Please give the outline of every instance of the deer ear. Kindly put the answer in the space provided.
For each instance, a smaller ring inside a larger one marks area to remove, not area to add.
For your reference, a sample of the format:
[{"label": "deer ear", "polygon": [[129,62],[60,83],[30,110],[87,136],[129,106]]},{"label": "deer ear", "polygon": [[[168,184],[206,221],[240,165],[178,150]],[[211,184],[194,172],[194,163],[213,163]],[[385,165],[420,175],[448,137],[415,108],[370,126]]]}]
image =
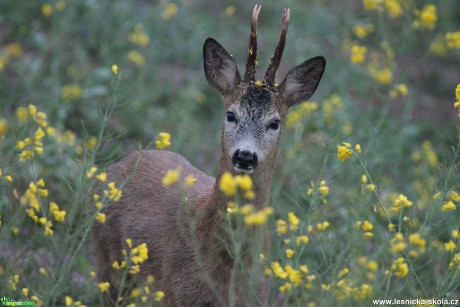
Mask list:
[{"label": "deer ear", "polygon": [[284,80],[280,86],[279,90],[288,108],[308,99],[313,95],[320,81],[325,69],[326,62],[324,57],[319,56],[306,61],[290,70],[287,74]]},{"label": "deer ear", "polygon": [[203,49],[204,65],[205,74],[209,84],[218,91],[222,95],[227,95],[238,85],[241,80],[240,74],[235,61],[231,55],[215,40],[211,38],[209,38],[205,41]]}]

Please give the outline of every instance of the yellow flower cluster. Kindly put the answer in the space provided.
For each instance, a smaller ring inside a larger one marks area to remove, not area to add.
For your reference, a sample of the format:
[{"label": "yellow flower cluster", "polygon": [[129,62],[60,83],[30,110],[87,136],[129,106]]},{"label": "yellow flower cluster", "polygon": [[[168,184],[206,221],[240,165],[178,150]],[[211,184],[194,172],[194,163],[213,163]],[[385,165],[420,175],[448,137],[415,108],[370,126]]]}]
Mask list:
[{"label": "yellow flower cluster", "polygon": [[372,223],[367,220],[363,220],[365,221],[357,221],[355,225],[356,225],[357,230],[361,230],[364,232],[364,236],[368,238],[373,237],[373,235],[374,235],[372,231],[374,226],[373,225]]},{"label": "yellow flower cluster", "polygon": [[389,209],[392,210],[394,212],[398,212],[402,210],[403,208],[412,206],[413,204],[413,202],[409,201],[407,197],[408,196],[402,195],[404,194],[399,194],[398,198],[394,200],[392,207]]},{"label": "yellow flower cluster", "polygon": [[251,200],[255,198],[255,195],[252,189],[253,187],[253,183],[251,178],[248,174],[232,176],[229,172],[226,172],[221,176],[219,184],[219,188],[225,195],[230,196],[236,196],[239,187],[243,193],[244,192],[243,196],[247,199]]},{"label": "yellow flower cluster", "polygon": [[[270,267],[266,267],[265,272],[266,275],[270,275],[272,274],[276,277],[282,280],[287,280],[283,285],[279,287],[279,291],[282,293],[288,292],[302,284],[305,279],[305,288],[310,289],[312,286],[312,282],[316,279],[316,275],[309,275],[309,270],[307,265],[300,265],[298,269],[294,269],[292,266],[288,265],[283,266],[278,262],[271,262]],[[290,250],[286,250],[286,254],[292,254],[288,259],[292,257],[294,251]]]},{"label": "yellow flower cluster", "polygon": [[135,64],[136,66],[140,66],[139,67],[144,65],[146,60],[145,61],[145,57],[142,54],[135,50],[131,50],[133,51],[128,52],[127,56],[128,60]]},{"label": "yellow flower cluster", "polygon": [[437,20],[437,11],[436,6],[432,4],[427,4],[421,11],[419,10],[415,10],[415,14],[417,18],[413,23],[413,27],[416,28],[420,28],[425,29],[432,30],[435,28]]},{"label": "yellow flower cluster", "polygon": [[111,66],[111,69],[114,75],[118,75],[119,74],[119,70],[118,66],[114,64],[114,65]]},{"label": "yellow flower cluster", "polygon": [[79,84],[71,84],[63,87],[61,91],[61,98],[63,101],[78,100],[82,95],[83,90],[82,89]]},{"label": "yellow flower cluster", "polygon": [[419,233],[414,233],[409,235],[408,240],[410,246],[412,247],[416,247],[416,249],[413,249],[413,248],[409,251],[409,255],[414,258],[418,257],[419,253],[424,253],[426,249],[426,240],[421,237]]},{"label": "yellow flower cluster", "polygon": [[102,283],[98,283],[98,286],[99,290],[101,293],[106,292],[108,291],[110,287],[110,283],[108,282],[100,282]]},{"label": "yellow flower cluster", "polygon": [[392,18],[396,18],[402,16],[404,11],[401,2],[401,0],[363,0],[363,6],[365,10],[376,11],[380,11],[380,12],[384,11]]},{"label": "yellow flower cluster", "polygon": [[[45,183],[43,179],[41,179],[35,183],[36,182],[30,182],[28,189],[25,192],[20,198],[21,205],[26,205],[29,207],[26,211],[27,215],[36,223],[44,224],[44,235],[53,235],[53,231],[52,229],[53,223],[45,217],[39,217],[37,214],[41,212],[41,198],[45,198],[48,197],[48,191],[45,187]],[[55,221],[60,222],[64,222],[66,215],[66,210],[59,210],[59,206],[54,202],[50,202],[48,210],[53,216]]]},{"label": "yellow flower cluster", "polygon": [[294,128],[297,123],[299,122],[304,118],[309,116],[315,112],[318,108],[318,102],[308,101],[302,103],[287,114],[285,122],[288,129],[290,129]]},{"label": "yellow flower cluster", "polygon": [[364,39],[374,31],[374,25],[370,23],[366,24],[363,24],[355,25],[352,30],[355,36],[361,39]]},{"label": "yellow flower cluster", "polygon": [[372,192],[375,191],[376,187],[376,185],[372,183],[368,184],[367,185],[368,179],[369,178],[365,175],[362,175],[361,178],[361,183],[363,186],[364,187],[368,190]]},{"label": "yellow flower cluster", "polygon": [[339,114],[342,114],[343,109],[344,111],[344,106],[343,101],[341,97],[335,94],[333,94],[324,100],[321,105],[322,105],[323,118],[326,124],[327,125],[331,127],[335,126],[337,121]]},{"label": "yellow flower cluster", "polygon": [[8,62],[13,58],[19,58],[23,55],[23,50],[20,44],[18,43],[10,43],[5,46],[5,50],[4,54],[0,54],[0,72],[4,70]]},{"label": "yellow flower cluster", "polygon": [[29,138],[29,137],[23,140],[17,142],[16,147],[18,149],[22,151],[19,155],[19,161],[25,161],[31,159],[34,155],[34,153],[41,155],[43,154],[43,146],[42,139],[45,135],[45,132],[39,127],[35,132],[33,138]]},{"label": "yellow flower cluster", "polygon": [[350,143],[344,142],[343,141],[343,145],[338,145],[337,148],[337,156],[339,160],[344,161],[352,157],[354,154],[351,148],[352,148]]},{"label": "yellow flower cluster", "polygon": [[86,305],[82,304],[80,300],[74,301],[74,299],[70,296],[66,296],[65,298],[65,302],[66,306],[71,306],[82,307],[86,307]]},{"label": "yellow flower cluster", "polygon": [[267,207],[262,209],[258,211],[255,211],[253,206],[251,205],[245,205],[239,210],[236,208],[230,211],[231,212],[238,212],[238,211],[242,213],[244,217],[244,223],[249,226],[260,226],[266,224],[267,221],[269,216],[273,214],[273,210],[271,207]]},{"label": "yellow flower cluster", "polygon": [[163,19],[168,20],[170,19],[176,15],[178,11],[178,6],[174,3],[166,3],[166,4],[162,12],[162,15]]},{"label": "yellow flower cluster", "polygon": [[351,47],[350,61],[355,64],[360,64],[364,63],[366,54],[367,52],[367,48],[364,46],[358,45],[356,44]]},{"label": "yellow flower cluster", "polygon": [[139,245],[133,248],[132,241],[130,238],[126,239],[126,244],[129,249],[129,257],[127,252],[123,249],[122,251],[124,258],[121,262],[117,261],[113,262],[112,265],[113,268],[119,270],[126,268],[128,262],[130,264],[129,271],[132,274],[136,274],[140,272],[140,264],[144,263],[148,258],[148,248],[146,243],[139,244]]},{"label": "yellow flower cluster", "polygon": [[170,138],[170,134],[165,132],[161,132],[160,134],[159,132],[158,138],[155,142],[156,147],[159,149],[162,149],[171,146]]},{"label": "yellow flower cluster", "polygon": [[398,257],[393,263],[391,267],[392,272],[393,271],[395,276],[399,278],[404,278],[408,275],[409,271],[409,269],[408,265],[405,261],[403,257]]},{"label": "yellow flower cluster", "polygon": [[137,45],[142,47],[146,47],[149,43],[149,39],[148,35],[144,32],[143,27],[141,24],[137,24],[135,27],[133,32],[132,32],[128,35],[128,39],[132,44]]},{"label": "yellow flower cluster", "polygon": [[445,34],[445,39],[447,43],[448,48],[460,48],[460,31],[455,31],[457,32],[450,32]]},{"label": "yellow flower cluster", "polygon": [[0,140],[5,138],[3,137],[5,137],[8,130],[8,123],[6,119],[2,118],[0,118]]},{"label": "yellow flower cluster", "polygon": [[6,175],[4,174],[2,169],[0,167],[0,178],[2,178],[9,182],[13,182],[13,177],[10,175]]},{"label": "yellow flower cluster", "polygon": [[163,186],[167,187],[177,182],[180,178],[181,173],[181,169],[179,166],[178,168],[170,170],[168,170],[165,174],[162,179],[162,182]]},{"label": "yellow flower cluster", "polygon": [[460,253],[455,253],[457,254],[454,254],[451,261],[450,261],[448,266],[450,270],[454,269],[458,272],[460,273]]},{"label": "yellow flower cluster", "polygon": [[390,90],[389,94],[391,98],[395,98],[399,96],[407,96],[408,92],[408,89],[406,85],[404,84],[397,84]]},{"label": "yellow flower cluster", "polygon": [[454,105],[454,108],[459,110],[457,111],[459,111],[458,116],[460,116],[460,84],[458,84],[455,91],[456,100],[457,100]]},{"label": "yellow flower cluster", "polygon": [[115,201],[119,201],[122,196],[122,190],[118,189],[115,185],[115,182],[110,182],[108,185],[109,190],[104,190],[104,197],[106,197],[111,200]]}]

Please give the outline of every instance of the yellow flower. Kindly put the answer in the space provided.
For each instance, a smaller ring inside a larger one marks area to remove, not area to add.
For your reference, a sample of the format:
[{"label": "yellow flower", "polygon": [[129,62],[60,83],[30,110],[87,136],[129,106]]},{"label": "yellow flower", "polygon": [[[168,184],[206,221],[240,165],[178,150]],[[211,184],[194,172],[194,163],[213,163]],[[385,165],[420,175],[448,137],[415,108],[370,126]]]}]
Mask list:
[{"label": "yellow flower", "polygon": [[112,71],[114,75],[118,75],[119,71],[118,66],[114,64],[114,65],[111,66]]},{"label": "yellow flower", "polygon": [[364,24],[366,25],[361,24],[353,27],[353,31],[354,35],[361,39],[363,39],[373,32],[374,31],[374,27],[373,24]]},{"label": "yellow flower", "polygon": [[156,291],[154,295],[154,300],[158,302],[159,302],[163,299],[164,295],[165,295],[163,291]]},{"label": "yellow flower", "polygon": [[59,222],[64,222],[66,215],[66,211],[64,210],[58,211],[60,210],[56,210],[52,211],[52,212],[54,216],[54,219]]},{"label": "yellow flower", "polygon": [[51,4],[47,3],[46,3],[41,6],[41,11],[44,17],[48,17],[52,15],[53,11],[53,6]]},{"label": "yellow flower", "polygon": [[282,293],[283,293],[291,291],[292,287],[292,285],[288,282],[285,283],[285,284],[279,287],[279,292]]},{"label": "yellow flower", "polygon": [[286,249],[285,254],[286,252],[286,257],[289,259],[293,257],[295,253],[295,251],[291,249]]},{"label": "yellow flower", "polygon": [[441,208],[442,211],[451,211],[456,210],[456,206],[453,202],[452,200],[448,200],[450,201],[446,201]]},{"label": "yellow flower", "polygon": [[[445,40],[446,38],[448,48],[460,48],[460,31],[456,31],[458,32],[450,32],[445,34]],[[460,94],[458,93],[458,89],[459,87],[457,86],[456,96],[459,101],[460,99]]]},{"label": "yellow flower", "polygon": [[248,191],[252,189],[252,184],[253,186],[252,180],[250,176],[246,174],[245,174],[241,176],[240,175],[236,176],[235,179],[240,188],[244,190],[244,191]]},{"label": "yellow flower", "polygon": [[388,225],[388,229],[391,233],[392,232],[395,230],[395,225],[391,223],[389,223]]},{"label": "yellow flower", "polygon": [[392,71],[388,68],[382,68],[384,69],[377,70],[372,73],[372,77],[379,83],[382,85],[387,85],[391,83],[393,79],[393,75]]},{"label": "yellow flower", "polygon": [[458,239],[460,236],[459,231],[457,230],[452,230],[451,235],[452,233],[453,238]]},{"label": "yellow flower", "polygon": [[27,297],[29,296],[29,289],[27,288],[22,288],[22,292],[26,298]]},{"label": "yellow flower", "polygon": [[128,52],[127,56],[128,60],[132,62],[136,65],[139,66],[143,66],[145,63],[145,57],[140,53],[134,50]]},{"label": "yellow flower", "polygon": [[186,188],[190,188],[196,183],[197,179],[192,175],[188,175],[185,179],[185,182]]},{"label": "yellow flower", "polygon": [[67,85],[62,88],[61,93],[61,99],[65,101],[71,100],[75,100],[79,99],[82,95],[82,88],[77,84],[70,84],[72,85]]},{"label": "yellow flower", "polygon": [[8,123],[5,118],[0,118],[0,138],[2,138],[6,135],[8,128]]},{"label": "yellow flower", "polygon": [[237,182],[229,172],[225,172],[220,179],[219,188],[225,195],[229,196],[233,196],[236,194],[237,188]]},{"label": "yellow flower", "polygon": [[168,170],[162,179],[162,184],[167,187],[175,183],[179,180],[181,172],[181,170],[178,166],[178,168],[170,170]]},{"label": "yellow flower", "polygon": [[175,16],[177,14],[178,8],[176,4],[174,3],[167,3],[162,13],[162,15],[163,19],[168,20]]},{"label": "yellow flower", "polygon": [[250,226],[252,225],[257,226],[264,225],[266,222],[268,218],[268,213],[267,215],[263,210],[259,211],[254,213],[252,213],[244,217],[244,220],[245,224]]},{"label": "yellow flower", "polygon": [[98,212],[97,215],[96,220],[103,224],[105,223],[106,219],[106,215],[103,213]]},{"label": "yellow flower", "polygon": [[450,242],[444,243],[445,250],[448,252],[453,252],[456,248],[456,244],[452,240],[448,241]]},{"label": "yellow flower", "polygon": [[226,7],[224,14],[229,17],[234,15],[234,14],[236,10],[234,6],[232,5],[230,5]]},{"label": "yellow flower", "polygon": [[107,180],[107,174],[104,172],[101,173],[95,177],[99,180],[99,181],[104,182]]},{"label": "yellow flower", "polygon": [[329,187],[325,186],[327,185],[323,185],[319,187],[318,190],[320,193],[321,194],[325,196],[327,196],[329,193]]},{"label": "yellow flower", "polygon": [[100,292],[105,292],[109,290],[110,284],[109,282],[102,282],[98,284],[98,289],[99,287]]},{"label": "yellow flower", "polygon": [[147,34],[143,31],[143,28],[141,24],[137,24],[135,27],[133,32],[129,34],[128,39],[132,44],[137,45],[142,47],[146,47],[149,43],[149,38]]},{"label": "yellow flower", "polygon": [[281,235],[284,234],[288,233],[287,232],[288,227],[287,226],[287,222],[281,219],[278,219],[276,222],[277,229],[277,233]]},{"label": "yellow flower", "polygon": [[403,13],[403,9],[398,1],[399,0],[384,0],[384,4],[388,12],[388,15],[393,18],[395,18],[401,16]]},{"label": "yellow flower", "polygon": [[416,28],[420,27],[425,28],[429,30],[433,30],[435,28],[437,20],[437,10],[435,5],[430,4],[425,6],[421,12],[420,11],[416,11],[417,16],[418,14],[419,20],[414,21],[414,25]]},{"label": "yellow flower", "polygon": [[343,142],[344,145],[341,145],[337,146],[337,156],[339,160],[344,161],[352,157],[353,155],[353,153],[351,149],[351,145],[348,143]]},{"label": "yellow flower", "polygon": [[407,276],[409,272],[409,269],[407,263],[405,263],[404,258],[400,257],[394,261],[394,262],[391,267],[391,269],[395,272],[395,276],[399,278],[403,278]]},{"label": "yellow flower", "polygon": [[410,235],[408,240],[410,244],[418,246],[423,249],[425,248],[426,244],[426,240],[422,239],[419,233],[414,233]]},{"label": "yellow flower", "polygon": [[289,212],[288,215],[288,219],[290,223],[290,229],[293,230],[297,230],[298,228],[299,222],[300,222],[298,218],[293,212]]},{"label": "yellow flower", "polygon": [[170,138],[170,134],[165,132],[161,132],[160,134],[159,132],[158,138],[155,142],[156,147],[159,149],[163,149],[163,148],[171,146]]},{"label": "yellow flower", "polygon": [[86,143],[86,145],[89,150],[93,150],[96,146],[98,141],[97,138],[98,137],[92,136],[90,137],[89,137]]},{"label": "yellow flower", "polygon": [[376,10],[380,9],[380,6],[382,2],[382,0],[363,0],[363,6],[365,10]]},{"label": "yellow flower", "polygon": [[109,190],[105,190],[104,192],[104,196],[109,198],[110,200],[117,201],[122,197],[122,191],[119,189],[115,187],[115,182],[110,182],[108,185]]},{"label": "yellow flower", "polygon": [[367,53],[367,48],[364,46],[357,45],[353,45],[351,49],[350,61],[353,63],[358,64],[360,64],[364,62],[366,53]]},{"label": "yellow flower", "polygon": [[368,184],[367,187],[368,190],[372,192],[375,191],[376,187],[376,185],[374,184]]},{"label": "yellow flower", "polygon": [[92,167],[86,172],[87,178],[91,178],[97,171],[97,167]]},{"label": "yellow flower", "polygon": [[65,299],[66,306],[71,306],[73,301],[72,297],[68,296],[66,296]]},{"label": "yellow flower", "polygon": [[401,193],[395,201],[394,200],[393,206],[389,209],[391,210],[395,212],[401,211],[400,210],[404,207],[409,207],[413,205],[413,203],[412,202],[408,200],[406,196],[402,194]]},{"label": "yellow flower", "polygon": [[373,228],[373,224],[366,220],[363,222],[362,229],[362,230],[367,231],[371,231]]},{"label": "yellow flower", "polygon": [[302,244],[306,244],[310,241],[309,240],[308,236],[304,235],[300,236],[299,235],[296,239],[296,244],[298,245]]},{"label": "yellow flower", "polygon": [[452,191],[451,190],[450,195],[451,200],[456,201],[460,201],[460,195],[454,191]]},{"label": "yellow flower", "polygon": [[348,274],[349,273],[349,269],[347,268],[342,269],[338,274],[339,279],[340,278]]},{"label": "yellow flower", "polygon": [[122,261],[121,264],[117,261],[114,261],[112,265],[113,268],[117,270],[118,270],[122,269],[126,267],[126,261]]},{"label": "yellow flower", "polygon": [[355,146],[355,150],[357,153],[361,153],[361,148],[360,144],[356,144]]}]

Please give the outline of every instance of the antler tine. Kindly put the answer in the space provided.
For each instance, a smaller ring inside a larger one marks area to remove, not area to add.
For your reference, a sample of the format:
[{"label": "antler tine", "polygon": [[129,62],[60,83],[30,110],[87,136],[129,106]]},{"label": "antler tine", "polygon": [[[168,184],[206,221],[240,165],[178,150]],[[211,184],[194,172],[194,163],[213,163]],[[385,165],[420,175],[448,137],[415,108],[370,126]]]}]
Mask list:
[{"label": "antler tine", "polygon": [[279,41],[274,53],[273,57],[271,58],[271,62],[268,68],[264,78],[264,82],[268,85],[272,85],[274,84],[276,72],[279,66],[285,45],[286,39],[286,35],[289,23],[290,15],[290,9],[284,9],[282,20],[282,29],[280,35]]},{"label": "antler tine", "polygon": [[261,5],[256,4],[253,11],[251,22],[251,31],[249,39],[248,48],[248,55],[247,59],[246,70],[244,78],[247,82],[251,81],[255,81],[255,66],[257,54],[257,34],[256,30],[258,17],[261,9]]}]

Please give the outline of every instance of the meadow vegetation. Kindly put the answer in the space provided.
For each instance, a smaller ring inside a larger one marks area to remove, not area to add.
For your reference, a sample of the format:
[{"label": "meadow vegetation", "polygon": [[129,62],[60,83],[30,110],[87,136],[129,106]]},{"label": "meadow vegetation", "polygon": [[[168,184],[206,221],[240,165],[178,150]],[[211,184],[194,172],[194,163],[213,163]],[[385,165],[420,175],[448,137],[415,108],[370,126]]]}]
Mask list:
[{"label": "meadow vegetation", "polygon": [[[313,99],[294,108],[283,121],[282,143],[272,189],[271,207],[257,212],[251,205],[251,181],[246,177],[225,176],[220,188],[235,198],[224,215],[239,222],[239,236],[249,227],[269,227],[272,250],[264,255],[255,255],[271,283],[270,303],[282,306],[368,306],[373,299],[414,298],[460,299],[460,123],[460,2],[455,0],[434,1],[372,0],[334,1],[321,0],[263,3],[258,27],[260,75],[264,72],[278,38],[283,6],[292,9],[286,49],[278,75],[280,81],[291,67],[319,54],[327,57],[327,68]],[[94,252],[89,235],[92,223],[105,223],[104,206],[116,206],[124,188],[106,180],[105,167],[138,148],[156,148],[178,152],[208,174],[215,175],[219,159],[220,129],[225,116],[220,98],[206,83],[202,66],[202,44],[207,37],[213,37],[235,56],[241,71],[245,62],[250,16],[254,3],[232,1],[211,3],[200,0],[163,0],[156,2],[112,0],[40,1],[0,1],[0,297],[34,301],[40,306],[98,306],[100,292],[108,291],[109,283],[95,279]],[[119,301],[132,306],[161,305],[165,294],[155,287],[154,275]],[[129,242],[124,261],[112,265],[125,276],[138,274],[149,255],[145,245],[134,246]],[[164,185],[176,185],[181,171],[171,170],[163,180]],[[94,186],[98,181],[107,187],[97,195]],[[194,178],[186,178],[186,185],[194,185]]]}]

